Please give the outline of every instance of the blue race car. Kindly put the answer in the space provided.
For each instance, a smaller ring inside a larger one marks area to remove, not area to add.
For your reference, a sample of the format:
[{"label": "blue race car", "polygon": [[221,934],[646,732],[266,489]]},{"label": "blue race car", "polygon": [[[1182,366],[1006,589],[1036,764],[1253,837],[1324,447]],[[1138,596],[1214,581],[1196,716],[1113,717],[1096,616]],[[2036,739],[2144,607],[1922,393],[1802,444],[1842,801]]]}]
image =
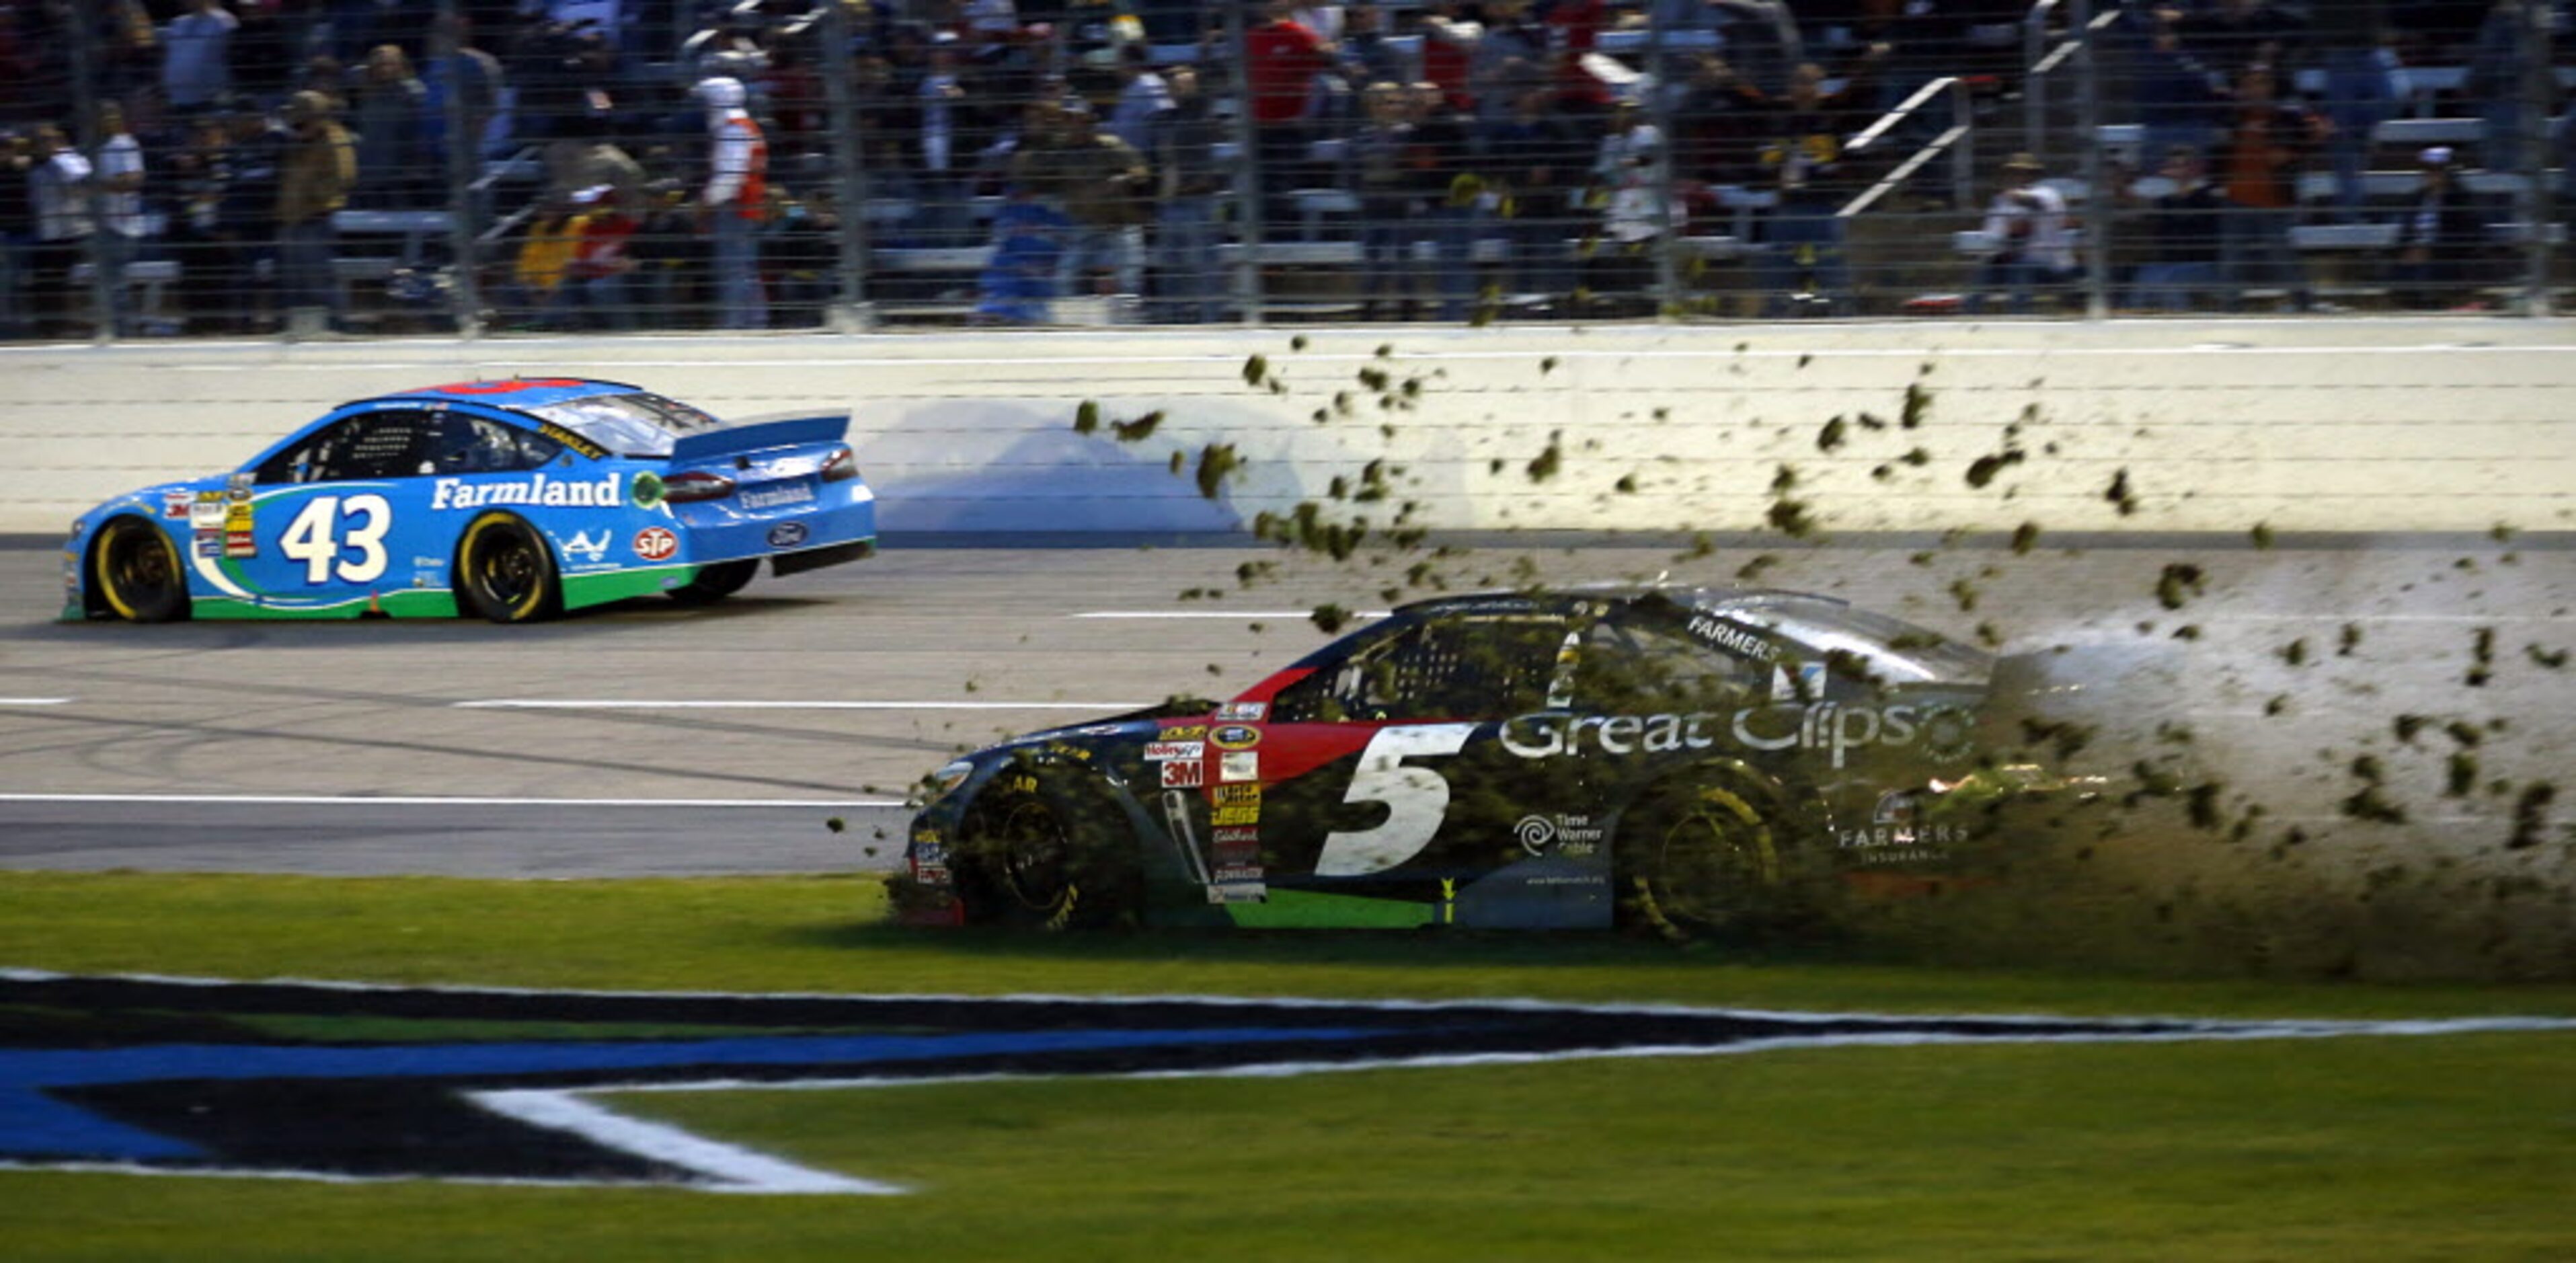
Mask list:
[{"label": "blue race car", "polygon": [[436,386],[344,404],[229,474],[146,488],[111,500],[74,521],[65,551],[66,619],[313,618],[478,614],[500,623],[528,622],[568,609],[658,592],[688,603],[715,602],[743,588],[765,558],[780,576],[869,556],[875,537],[874,500],[844,439],[848,415],[735,424],[632,385],[552,378]]}]

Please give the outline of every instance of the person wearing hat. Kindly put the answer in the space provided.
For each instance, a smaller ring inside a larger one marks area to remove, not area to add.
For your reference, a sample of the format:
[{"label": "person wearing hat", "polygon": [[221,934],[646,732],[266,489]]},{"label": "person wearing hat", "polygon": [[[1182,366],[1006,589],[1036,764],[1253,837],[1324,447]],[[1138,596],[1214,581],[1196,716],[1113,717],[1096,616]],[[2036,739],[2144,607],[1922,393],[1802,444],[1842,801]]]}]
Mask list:
[{"label": "person wearing hat", "polygon": [[743,83],[729,76],[717,75],[701,80],[692,92],[705,109],[710,137],[710,176],[700,198],[700,210],[711,242],[720,328],[753,329],[768,325],[767,303],[758,269],[759,233],[767,202],[767,145],[761,129],[744,108],[747,96]]},{"label": "person wearing hat", "polygon": [[2484,234],[2484,219],[2457,178],[2454,153],[2448,146],[2433,146],[2418,152],[2421,183],[2399,216],[2389,273],[2392,289],[2399,304],[2416,308],[2443,308],[2462,302]]},{"label": "person wearing hat", "polygon": [[1990,203],[1982,231],[1989,244],[1989,253],[1981,264],[1964,308],[1970,315],[1981,312],[1986,294],[1993,289],[2007,289],[2014,313],[2028,312],[2033,289],[2060,289],[2072,283],[2078,273],[2063,195],[2040,180],[2042,166],[2031,153],[2014,153],[2003,166],[2004,187]]},{"label": "person wearing hat", "polygon": [[288,98],[282,114],[290,134],[281,161],[277,210],[278,242],[282,287],[287,308],[327,308],[335,328],[346,315],[342,293],[334,274],[335,232],[333,216],[345,207],[358,173],[355,138],[335,120],[332,100],[320,92],[305,89]]}]

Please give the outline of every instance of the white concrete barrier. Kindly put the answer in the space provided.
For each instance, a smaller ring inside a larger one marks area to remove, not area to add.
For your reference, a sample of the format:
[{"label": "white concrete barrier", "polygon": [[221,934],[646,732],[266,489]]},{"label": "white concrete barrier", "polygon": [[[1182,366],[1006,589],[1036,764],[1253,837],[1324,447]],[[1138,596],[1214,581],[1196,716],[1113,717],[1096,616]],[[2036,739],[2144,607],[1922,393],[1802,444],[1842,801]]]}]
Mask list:
[{"label": "white concrete barrier", "polygon": [[[0,350],[0,532],[54,532],[87,506],[136,485],[230,469],[334,403],[402,388],[512,374],[627,380],[732,416],[845,406],[887,530],[1229,530],[1315,500],[1337,521],[1358,515],[1444,529],[1761,530],[1784,493],[1824,531],[2009,530],[2028,520],[2052,530],[2415,531],[2576,529],[2576,332],[2559,322],[2486,318],[2409,321],[1318,330],[269,343],[155,343]],[[1192,477],[1209,448],[1228,446],[1243,464],[1209,500]],[[1381,503],[1334,503],[1334,482],[1353,493],[1379,461],[1387,496]],[[1122,442],[1110,425],[1161,413],[1151,433]],[[1086,401],[1101,423],[1087,436],[1073,429]]]}]

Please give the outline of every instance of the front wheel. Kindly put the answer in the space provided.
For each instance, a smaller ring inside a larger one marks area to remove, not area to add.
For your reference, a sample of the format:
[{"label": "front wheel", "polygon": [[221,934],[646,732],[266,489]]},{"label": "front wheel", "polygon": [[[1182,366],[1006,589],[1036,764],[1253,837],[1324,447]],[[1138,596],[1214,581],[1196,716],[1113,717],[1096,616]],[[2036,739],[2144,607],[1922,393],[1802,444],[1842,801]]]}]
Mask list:
[{"label": "front wheel", "polygon": [[496,623],[511,624],[540,620],[560,609],[560,592],[551,551],[535,530],[524,521],[502,512],[480,516],[469,525],[459,547],[457,573],[459,595],[463,607]]},{"label": "front wheel", "polygon": [[1135,918],[1142,884],[1135,843],[1106,820],[1067,810],[1053,797],[1034,787],[1015,787],[986,794],[969,809],[958,830],[959,874],[970,920],[1053,930],[1100,927],[1130,922]]},{"label": "front wheel", "polygon": [[138,518],[118,517],[105,524],[94,553],[94,576],[100,596],[117,616],[136,623],[159,623],[184,618],[191,608],[186,583],[175,548],[162,530]]},{"label": "front wheel", "polygon": [[1792,901],[1782,846],[1761,798],[1729,785],[1697,784],[1676,787],[1640,806],[1620,828],[1616,853],[1622,917],[1631,926],[1674,940],[1764,928],[1788,915]]},{"label": "front wheel", "polygon": [[712,604],[736,593],[749,583],[757,572],[760,560],[755,558],[702,566],[692,581],[667,593],[672,599],[684,605],[697,606]]}]

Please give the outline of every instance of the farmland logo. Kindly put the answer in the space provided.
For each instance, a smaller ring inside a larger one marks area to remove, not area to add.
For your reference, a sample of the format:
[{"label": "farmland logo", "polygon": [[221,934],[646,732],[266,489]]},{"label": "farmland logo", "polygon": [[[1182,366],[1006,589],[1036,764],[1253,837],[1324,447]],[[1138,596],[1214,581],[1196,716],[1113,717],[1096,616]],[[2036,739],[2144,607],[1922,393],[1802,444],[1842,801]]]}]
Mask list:
[{"label": "farmland logo", "polygon": [[474,482],[458,478],[439,477],[433,484],[431,510],[474,508],[493,505],[580,507],[613,507],[621,503],[621,477],[614,472],[595,479],[565,480],[539,473],[527,480]]},{"label": "farmland logo", "polygon": [[[1838,1044],[2147,1041],[2576,1030],[2576,1020],[2507,1018],[2369,1023],[1873,1016],[1493,1003],[1390,1004],[1178,998],[1121,1000],[492,991],[68,976],[0,970],[0,1007],[16,1019],[0,1029],[0,1166],[302,1177],[674,1185],[735,1192],[900,1193],[898,1186],[813,1168],[616,1112],[590,1093],[843,1083],[853,1086],[1011,1076],[1220,1074],[1397,1065],[1460,1065],[1624,1055],[1704,1055]],[[1260,874],[1249,867],[1221,874],[1248,891]]]}]

